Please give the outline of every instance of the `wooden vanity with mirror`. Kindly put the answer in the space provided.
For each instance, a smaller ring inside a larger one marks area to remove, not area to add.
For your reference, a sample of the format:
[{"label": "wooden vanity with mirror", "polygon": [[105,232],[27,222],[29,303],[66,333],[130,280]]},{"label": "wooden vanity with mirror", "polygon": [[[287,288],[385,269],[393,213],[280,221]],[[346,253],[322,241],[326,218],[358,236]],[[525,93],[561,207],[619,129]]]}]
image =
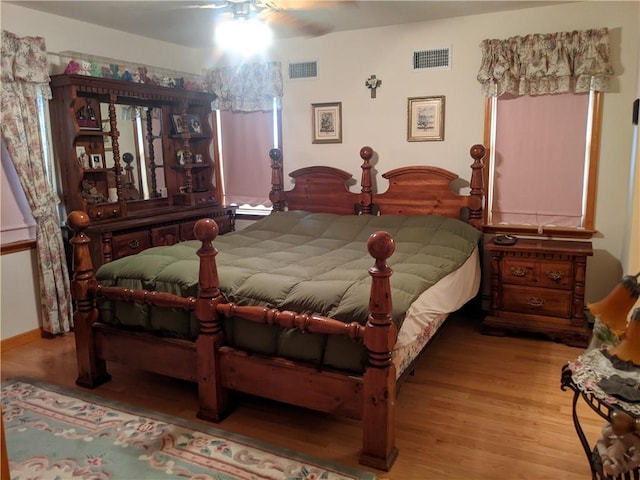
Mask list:
[{"label": "wooden vanity with mirror", "polygon": [[216,96],[208,93],[119,80],[77,75],[55,75],[51,77],[52,98],[50,108],[54,154],[57,163],[66,213],[81,209],[89,214],[90,225],[87,231],[92,240],[92,257],[94,268],[118,258],[132,254],[153,246],[166,245],[193,238],[193,226],[198,219],[208,217],[216,219],[221,235],[234,229],[235,207],[222,205],[218,154],[214,147],[215,121],[211,105]]}]

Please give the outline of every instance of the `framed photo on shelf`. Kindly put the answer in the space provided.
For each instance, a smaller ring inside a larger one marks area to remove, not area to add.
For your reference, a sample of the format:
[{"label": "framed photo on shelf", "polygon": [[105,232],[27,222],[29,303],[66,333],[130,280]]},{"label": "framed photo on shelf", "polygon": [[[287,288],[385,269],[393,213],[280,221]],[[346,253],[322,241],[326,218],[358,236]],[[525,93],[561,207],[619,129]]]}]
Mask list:
[{"label": "framed photo on shelf", "polygon": [[186,133],[186,131],[185,127],[183,123],[183,119],[181,114],[171,114],[171,119],[173,127],[175,133],[178,134]]},{"label": "framed photo on shelf", "polygon": [[172,114],[171,117],[173,127],[176,134],[190,133],[193,136],[203,136],[202,123],[200,117],[196,114],[188,114],[186,120],[186,125],[183,120],[183,116],[179,114]]},{"label": "framed photo on shelf", "polygon": [[191,135],[198,136],[203,135],[202,124],[199,116],[195,114],[191,114],[187,116],[188,122],[187,127],[188,131]]},{"label": "framed photo on shelf", "polygon": [[90,168],[95,169],[104,168],[104,164],[103,159],[101,154],[91,154],[90,157]]},{"label": "framed photo on shelf", "polygon": [[445,101],[445,96],[430,96],[428,97],[414,97],[408,98],[408,114],[407,141],[411,142],[416,141],[440,141],[444,140]]},{"label": "framed photo on shelf", "polygon": [[342,135],[341,102],[334,102],[332,103],[320,103],[312,104],[312,122],[313,126],[312,143],[316,144],[329,143],[342,143]]}]

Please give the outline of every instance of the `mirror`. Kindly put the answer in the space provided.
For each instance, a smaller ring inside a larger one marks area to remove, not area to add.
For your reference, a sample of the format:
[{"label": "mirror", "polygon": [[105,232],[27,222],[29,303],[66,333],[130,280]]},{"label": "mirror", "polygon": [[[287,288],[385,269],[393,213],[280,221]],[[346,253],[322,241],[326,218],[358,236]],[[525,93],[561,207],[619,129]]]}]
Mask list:
[{"label": "mirror", "polygon": [[[163,156],[162,139],[161,109],[157,108],[115,104],[116,123],[119,134],[118,141],[120,157],[120,164],[122,169],[120,181],[123,201],[147,200],[166,196],[166,185]],[[112,169],[115,165],[112,140],[112,136],[105,136],[104,142],[105,156],[105,168]],[[100,103],[103,132],[110,132],[109,113],[109,103]],[[114,200],[110,196],[115,195],[115,173],[112,173],[113,177],[109,179],[110,201]]]}]

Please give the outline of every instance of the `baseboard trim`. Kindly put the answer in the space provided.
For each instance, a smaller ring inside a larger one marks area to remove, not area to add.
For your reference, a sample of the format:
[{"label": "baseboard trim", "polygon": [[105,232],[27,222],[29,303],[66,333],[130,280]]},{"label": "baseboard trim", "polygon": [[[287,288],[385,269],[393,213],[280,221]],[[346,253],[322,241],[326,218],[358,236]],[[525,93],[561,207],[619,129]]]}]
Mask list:
[{"label": "baseboard trim", "polygon": [[7,351],[16,348],[40,339],[43,337],[43,332],[38,328],[33,330],[25,332],[9,338],[0,341],[0,350]]}]

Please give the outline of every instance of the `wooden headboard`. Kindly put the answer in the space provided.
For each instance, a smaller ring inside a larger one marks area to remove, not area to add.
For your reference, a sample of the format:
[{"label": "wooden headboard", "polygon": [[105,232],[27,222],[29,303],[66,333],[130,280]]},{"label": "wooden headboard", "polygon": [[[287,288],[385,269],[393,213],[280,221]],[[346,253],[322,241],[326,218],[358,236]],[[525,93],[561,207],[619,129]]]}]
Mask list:
[{"label": "wooden headboard", "polygon": [[458,175],[442,168],[431,166],[409,166],[392,170],[382,175],[389,183],[387,190],[383,193],[372,195],[373,209],[381,214],[426,215],[430,214],[447,216],[462,219],[481,230],[483,222],[484,189],[482,160],[486,151],[483,145],[474,145],[470,150],[470,154],[473,160],[469,195],[462,195],[455,192],[452,188],[452,182],[458,179]]},{"label": "wooden headboard", "polygon": [[458,194],[452,188],[452,182],[459,178],[456,174],[442,168],[430,166],[409,166],[391,170],[381,176],[389,181],[387,191],[377,194],[372,192],[371,161],[374,149],[364,146],[359,153],[363,161],[360,193],[351,192],[348,187],[353,176],[347,172],[333,167],[317,166],[302,168],[289,173],[296,183],[291,190],[284,190],[282,162],[282,152],[278,149],[272,149],[269,154],[272,162],[272,189],[270,195],[274,211],[297,210],[343,214],[388,214],[419,215],[434,214],[460,218],[481,230],[483,222],[484,189],[482,160],[486,149],[481,145],[475,145],[469,150],[473,161],[469,195]]}]

